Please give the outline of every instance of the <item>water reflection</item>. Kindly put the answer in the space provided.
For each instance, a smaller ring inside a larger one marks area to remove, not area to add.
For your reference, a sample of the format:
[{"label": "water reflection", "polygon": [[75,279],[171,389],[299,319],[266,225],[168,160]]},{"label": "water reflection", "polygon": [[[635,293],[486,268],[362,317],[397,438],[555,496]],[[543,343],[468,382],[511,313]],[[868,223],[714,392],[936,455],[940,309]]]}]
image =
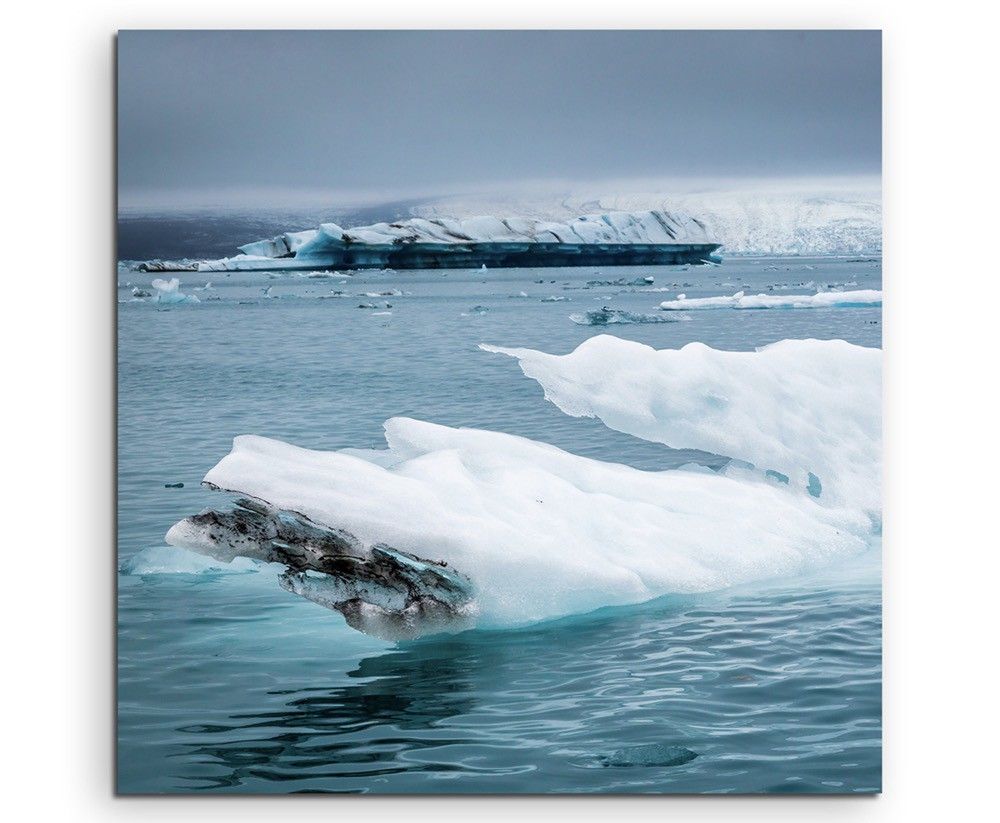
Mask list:
[{"label": "water reflection", "polygon": [[[354,682],[329,688],[313,686],[300,689],[267,691],[266,698],[276,708],[230,715],[231,723],[185,725],[176,731],[199,737],[181,756],[198,777],[178,776],[194,783],[193,788],[210,789],[239,786],[246,781],[285,781],[373,777],[414,770],[451,771],[474,767],[451,762],[423,762],[415,753],[432,749],[477,745],[492,734],[491,727],[498,722],[514,732],[520,718],[493,715],[502,704],[528,700],[545,713],[578,701],[583,687],[579,680],[592,677],[596,659],[606,668],[611,645],[619,645],[618,654],[627,655],[629,646],[610,639],[636,634],[638,624],[648,622],[652,613],[662,619],[680,609],[680,603],[661,602],[652,608],[608,612],[575,622],[569,632],[565,621],[515,632],[478,632],[414,642],[363,660],[346,675]],[[483,700],[488,704],[478,722],[446,723],[449,718],[472,715]],[[616,678],[629,675],[620,667],[603,686],[612,688]],[[204,766],[213,766],[209,777]]]},{"label": "water reflection", "polygon": [[[750,763],[767,762],[772,774],[784,760],[795,773],[835,774],[842,749],[877,744],[878,683],[877,603],[832,603],[828,592],[761,597],[730,598],[722,608],[710,598],[674,599],[513,632],[469,632],[459,636],[419,641],[363,659],[337,684],[260,692],[260,711],[232,713],[226,723],[181,726],[176,730],[190,739],[175,756],[184,762],[178,777],[186,789],[262,791],[455,791],[524,791],[523,772],[543,772],[547,791],[579,791],[602,785],[601,791],[665,790],[681,779],[686,791],[701,790],[758,790]],[[686,746],[700,757],[679,767],[594,771],[600,755],[629,745]],[[849,719],[842,714],[847,696],[855,703]],[[817,781],[808,781],[806,791],[825,790]],[[851,648],[855,662],[844,661],[842,649]]]}]

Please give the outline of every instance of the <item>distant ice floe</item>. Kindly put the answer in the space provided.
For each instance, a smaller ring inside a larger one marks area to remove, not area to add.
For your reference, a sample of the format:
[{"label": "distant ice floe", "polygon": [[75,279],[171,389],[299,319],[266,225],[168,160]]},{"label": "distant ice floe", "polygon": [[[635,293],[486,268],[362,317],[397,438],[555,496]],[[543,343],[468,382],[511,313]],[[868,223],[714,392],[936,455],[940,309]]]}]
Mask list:
[{"label": "distant ice floe", "polygon": [[600,309],[570,315],[570,320],[578,325],[599,326],[626,324],[651,324],[675,322],[684,319],[690,319],[683,316],[672,316],[668,314],[644,314],[615,309],[606,307]]},{"label": "distant ice floe", "polygon": [[794,490],[821,489],[818,500],[825,505],[850,507],[877,515],[880,508],[881,446],[881,350],[853,345],[841,340],[785,340],[752,352],[720,351],[695,342],[678,349],[657,350],[643,344],[606,335],[589,338],[567,355],[554,355],[529,349],[480,346],[485,350],[517,358],[524,374],[540,383],[547,399],[572,417],[596,417],[612,429],[675,448],[693,448],[732,458],[787,476]]},{"label": "distant ice floe", "polygon": [[723,308],[744,309],[788,309],[877,307],[882,305],[882,290],[858,290],[856,291],[834,291],[805,295],[780,295],[768,294],[746,295],[742,290],[730,296],[687,298],[683,295],[678,295],[678,299],[661,302],[660,309],[667,311],[682,311]]},{"label": "distant ice floe", "polygon": [[163,305],[195,304],[200,302],[199,298],[195,295],[190,295],[183,293],[180,289],[180,282],[178,278],[174,277],[169,280],[158,279],[154,279],[151,284],[156,292],[153,298],[153,302]]},{"label": "distant ice floe", "polygon": [[658,263],[705,259],[719,247],[699,219],[663,209],[573,215],[562,221],[483,215],[459,219],[443,217],[421,217],[349,228],[327,222],[313,229],[282,234],[240,246],[238,255],[209,261],[148,261],[137,265],[141,271],[252,271],[313,270],[327,268],[475,268],[486,272],[484,261],[496,266],[573,265],[591,257],[621,262]]}]

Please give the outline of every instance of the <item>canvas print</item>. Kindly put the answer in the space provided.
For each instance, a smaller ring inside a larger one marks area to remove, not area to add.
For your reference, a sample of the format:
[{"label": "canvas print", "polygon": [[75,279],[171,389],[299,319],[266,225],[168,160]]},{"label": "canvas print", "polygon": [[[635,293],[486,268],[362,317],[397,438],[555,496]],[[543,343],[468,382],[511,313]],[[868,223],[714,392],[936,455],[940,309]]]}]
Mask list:
[{"label": "canvas print", "polygon": [[868,31],[120,31],[117,42],[118,266],[117,789],[120,794],[341,793],[400,794],[861,794],[881,791],[881,33]]}]

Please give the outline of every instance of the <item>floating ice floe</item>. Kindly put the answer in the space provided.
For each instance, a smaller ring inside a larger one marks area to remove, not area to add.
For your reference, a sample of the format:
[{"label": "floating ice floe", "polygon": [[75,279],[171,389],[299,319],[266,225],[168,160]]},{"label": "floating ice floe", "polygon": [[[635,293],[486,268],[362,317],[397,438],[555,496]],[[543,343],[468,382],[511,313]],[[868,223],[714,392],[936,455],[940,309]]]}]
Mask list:
[{"label": "floating ice floe", "polygon": [[195,295],[189,295],[180,291],[180,282],[178,278],[174,277],[169,280],[158,279],[154,279],[151,284],[156,291],[152,301],[159,304],[171,305],[186,304],[195,304],[200,302],[199,298]]},{"label": "floating ice floe", "polygon": [[642,314],[606,307],[600,309],[570,315],[570,320],[578,325],[599,326],[623,324],[650,324],[676,322],[682,319],[689,319],[681,315],[659,314]]},{"label": "floating ice floe", "polygon": [[589,280],[586,284],[587,287],[605,286],[628,286],[635,287],[648,286],[653,284],[656,280],[651,276],[643,276],[628,280],[625,278],[620,278],[613,280]]},{"label": "floating ice floe", "polygon": [[722,308],[745,309],[782,309],[879,307],[882,303],[882,290],[859,290],[855,291],[825,292],[806,295],[778,295],[768,294],[746,295],[742,290],[731,296],[719,296],[687,299],[685,295],[679,295],[676,300],[665,301],[660,304],[661,309],[667,311],[681,311]]},{"label": "floating ice floe", "polygon": [[253,560],[242,557],[235,557],[227,561],[221,561],[206,555],[193,553],[173,546],[156,546],[146,548],[127,559],[121,564],[120,571],[126,574],[139,576],[169,574],[242,574],[254,572],[259,568],[258,563]]},{"label": "floating ice floe", "polygon": [[[670,593],[707,591],[776,576],[800,573],[863,551],[869,544],[878,507],[880,352],[837,341],[784,341],[756,352],[723,352],[698,344],[660,352],[635,343],[600,335],[563,358],[526,349],[483,348],[518,357],[526,374],[542,383],[548,398],[569,414],[597,416],[612,428],[671,445],[696,448],[755,464],[759,470],[712,471],[699,467],[653,472],[581,457],[523,437],[397,418],[385,422],[386,450],[313,451],[257,436],[236,437],[232,451],[204,477],[206,485],[242,496],[232,511],[206,510],[171,527],[166,541],[228,563],[238,556],[284,564],[283,587],[343,614],[354,628],[382,637],[399,638],[476,626],[515,626],[608,606],[638,603]],[[815,477],[823,490],[806,491]],[[763,473],[789,477],[787,485]]]},{"label": "floating ice floe", "polygon": [[243,508],[233,512],[208,511],[178,523],[167,533],[167,542],[228,561],[237,555],[288,564],[287,588],[345,614],[352,627],[384,637],[402,637],[454,627],[518,625],[607,606],[642,602],[667,593],[707,591],[771,576],[800,572],[864,550],[870,521],[853,510],[825,506],[786,487],[699,471],[650,472],[576,456],[548,445],[501,433],[447,427],[396,417],[385,424],[388,451],[318,452],[251,435],[236,438],[232,452],[205,476],[207,484],[244,495]]}]

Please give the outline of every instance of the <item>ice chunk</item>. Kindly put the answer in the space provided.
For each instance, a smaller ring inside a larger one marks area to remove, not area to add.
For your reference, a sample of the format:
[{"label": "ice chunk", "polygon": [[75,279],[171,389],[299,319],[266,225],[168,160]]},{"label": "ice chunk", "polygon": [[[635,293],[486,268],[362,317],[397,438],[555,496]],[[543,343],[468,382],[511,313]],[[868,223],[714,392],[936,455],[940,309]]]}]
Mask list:
[{"label": "ice chunk", "polygon": [[174,277],[167,281],[160,279],[154,279],[151,284],[156,291],[153,302],[160,304],[172,305],[185,304],[195,304],[200,302],[199,298],[195,295],[188,295],[183,293],[180,289],[180,282],[178,278]]},{"label": "ice chunk", "polygon": [[[255,436],[236,437],[231,453],[206,475],[207,484],[267,502],[267,510],[290,511],[327,531],[350,536],[351,545],[364,554],[379,546],[469,578],[479,625],[513,626],[613,605],[638,603],[672,592],[699,592],[779,575],[797,573],[864,550],[870,527],[868,519],[853,511],[824,506],[811,497],[765,481],[690,471],[649,472],[577,456],[543,443],[495,432],[453,428],[395,417],[384,424],[389,451],[321,452]],[[230,552],[254,554],[257,537],[248,550],[230,546],[211,525],[193,529],[191,518],[176,525],[167,535],[168,543],[227,558]],[[384,611],[395,606],[377,594],[368,600],[359,585],[357,598]]]},{"label": "ice chunk", "polygon": [[343,614],[353,628],[388,639],[411,637],[429,630],[461,630],[476,613],[470,580],[440,561],[427,561],[381,544],[366,546],[346,530],[323,527],[299,512],[278,509],[261,500],[241,499],[231,511],[207,510],[176,523],[167,534],[168,543],[187,548],[230,566],[239,558],[286,565],[287,569],[280,582],[285,589]]},{"label": "ice chunk", "polygon": [[144,549],[122,562],[119,571],[124,574],[139,576],[169,574],[243,574],[257,571],[258,565],[252,560],[242,557],[236,557],[227,562],[171,546],[157,546]]},{"label": "ice chunk", "polygon": [[747,295],[741,291],[731,296],[723,296],[687,299],[682,293],[676,300],[665,301],[660,304],[661,309],[669,311],[680,311],[722,308],[745,309],[778,309],[878,307],[882,304],[882,290],[856,290],[858,291],[824,292],[807,295],[779,295],[767,294]]},{"label": "ice chunk", "polygon": [[880,507],[881,443],[881,351],[836,340],[785,340],[752,352],[720,351],[695,342],[678,349],[656,350],[643,344],[601,334],[590,338],[564,357],[533,350],[480,346],[485,350],[518,358],[523,373],[541,383],[547,399],[571,416],[599,418],[612,429],[676,448],[693,448],[752,463],[763,471],[771,469],[789,477],[795,489],[820,488],[819,502],[862,508],[876,515]]}]

